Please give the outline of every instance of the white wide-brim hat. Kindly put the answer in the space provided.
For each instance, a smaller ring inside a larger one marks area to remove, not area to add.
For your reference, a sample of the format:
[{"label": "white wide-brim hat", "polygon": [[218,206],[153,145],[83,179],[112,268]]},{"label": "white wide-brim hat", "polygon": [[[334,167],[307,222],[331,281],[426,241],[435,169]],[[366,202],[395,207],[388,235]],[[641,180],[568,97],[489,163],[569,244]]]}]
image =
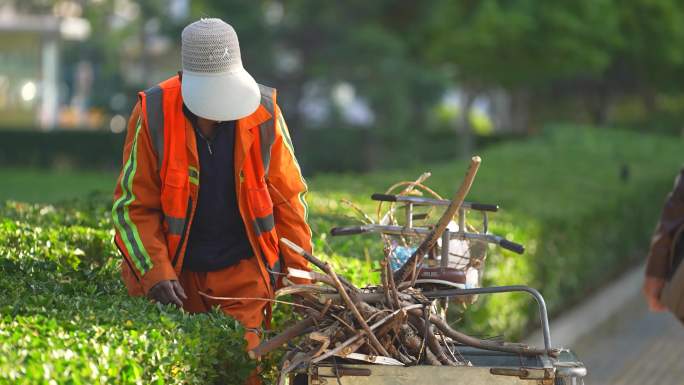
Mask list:
[{"label": "white wide-brim hat", "polygon": [[258,107],[260,103],[260,91],[257,83],[251,75],[243,68],[238,71],[221,74],[211,75],[187,71],[183,71],[181,89],[183,100],[190,111],[196,115],[210,120],[223,121],[237,120],[251,115]]},{"label": "white wide-brim hat", "polygon": [[199,117],[219,121],[237,120],[251,115],[259,106],[261,97],[258,84],[242,65],[237,34],[231,26],[219,19],[202,19],[187,26],[182,32],[182,66],[183,70],[181,86],[182,98],[189,110]]}]

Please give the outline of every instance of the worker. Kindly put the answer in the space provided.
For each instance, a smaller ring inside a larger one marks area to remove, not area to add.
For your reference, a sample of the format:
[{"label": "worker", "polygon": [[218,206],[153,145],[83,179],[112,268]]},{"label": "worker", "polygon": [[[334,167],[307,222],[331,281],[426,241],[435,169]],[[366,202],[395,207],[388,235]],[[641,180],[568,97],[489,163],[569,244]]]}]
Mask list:
[{"label": "worker", "polygon": [[[684,252],[684,243],[682,235],[684,231],[684,169],[682,169],[675,181],[674,188],[668,196],[665,203],[660,219],[653,236],[648,257],[645,281],[643,287],[643,291],[651,311],[663,311],[669,308],[663,303],[661,294],[668,281],[672,280]],[[674,314],[680,317],[684,315]],[[684,296],[684,292],[679,294]]]},{"label": "worker", "polygon": [[[116,231],[115,242],[123,255],[122,276],[130,295],[147,297],[163,304],[173,304],[192,313],[205,312],[216,306],[246,327],[247,349],[254,348],[258,344],[261,327],[269,322],[270,309],[268,299],[273,298],[279,274],[287,267],[309,270],[307,261],[287,248],[279,248],[279,237],[285,237],[311,252],[311,232],[307,222],[306,185],[295,157],[291,138],[281,110],[276,102],[276,90],[257,83],[243,67],[238,39],[234,28],[218,18],[205,18],[188,25],[182,32],[182,72],[140,93],[129,120],[123,154],[123,166],[115,189],[112,213]],[[234,299],[213,299],[209,297],[225,297]]]}]

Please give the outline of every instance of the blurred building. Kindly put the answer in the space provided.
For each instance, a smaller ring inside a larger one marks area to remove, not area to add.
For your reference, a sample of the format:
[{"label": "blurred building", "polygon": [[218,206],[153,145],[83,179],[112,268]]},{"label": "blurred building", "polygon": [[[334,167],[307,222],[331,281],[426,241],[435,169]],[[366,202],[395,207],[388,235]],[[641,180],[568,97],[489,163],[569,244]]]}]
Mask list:
[{"label": "blurred building", "polygon": [[69,17],[59,17],[52,15],[19,14],[10,2],[0,7],[0,126],[11,127],[31,127],[37,125],[43,129],[52,129],[57,125],[59,110],[59,92],[60,42],[64,40],[83,40],[90,34],[90,24],[84,19]]},{"label": "blurred building", "polygon": [[170,25],[182,24],[189,15],[189,0],[173,0],[163,3],[163,8],[153,9],[146,4],[135,0],[103,0],[91,3],[69,0],[50,2],[37,2],[18,0],[6,0],[0,3],[0,129],[33,129],[50,130],[55,128],[92,129],[107,129],[117,133],[125,128],[125,118],[135,100],[135,90],[143,89],[173,74],[180,66],[178,43],[169,37]]}]

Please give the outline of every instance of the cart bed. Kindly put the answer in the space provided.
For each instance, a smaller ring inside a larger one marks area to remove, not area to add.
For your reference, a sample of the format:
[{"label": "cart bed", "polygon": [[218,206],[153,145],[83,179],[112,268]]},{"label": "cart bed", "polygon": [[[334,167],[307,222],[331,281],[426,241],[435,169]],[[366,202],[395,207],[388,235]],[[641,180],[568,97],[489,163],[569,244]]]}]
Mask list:
[{"label": "cart bed", "polygon": [[[417,385],[529,385],[537,384],[560,385],[581,385],[586,374],[586,368],[571,351],[563,350],[558,359],[550,359],[545,356],[536,356],[526,357],[514,354],[495,352],[462,346],[459,350],[464,358],[471,362],[473,366],[452,367],[442,366],[414,366],[408,367],[360,364],[338,358],[333,362],[328,362],[309,368],[307,372],[300,372],[291,377],[290,384],[295,385]],[[341,376],[335,376],[336,370]]]}]

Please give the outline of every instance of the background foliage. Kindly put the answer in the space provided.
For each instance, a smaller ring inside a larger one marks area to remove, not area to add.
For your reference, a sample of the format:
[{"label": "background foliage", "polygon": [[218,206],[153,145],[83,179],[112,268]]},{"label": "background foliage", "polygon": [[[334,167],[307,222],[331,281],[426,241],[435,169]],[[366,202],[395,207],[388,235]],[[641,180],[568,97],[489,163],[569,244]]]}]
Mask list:
[{"label": "background foliage", "polygon": [[[86,42],[62,42],[64,104],[73,93],[76,63],[89,62],[95,70],[88,108],[126,117],[136,100],[136,92],[170,76],[179,69],[179,35],[184,26],[200,17],[219,16],[234,25],[240,36],[245,66],[260,82],[279,88],[279,100],[297,143],[306,146],[305,154],[319,149],[307,137],[317,137],[334,156],[315,156],[306,169],[317,172],[316,165],[333,163],[329,159],[345,159],[340,164],[326,165],[326,171],[379,169],[391,165],[398,147],[411,154],[413,142],[433,132],[460,138],[452,153],[471,154],[475,110],[484,111],[497,132],[529,135],[550,123],[562,122],[624,127],[681,134],[684,114],[684,95],[679,86],[684,67],[684,3],[676,0],[577,0],[569,2],[532,0],[424,1],[392,0],[329,2],[310,0],[235,0],[151,1],[117,0],[82,1],[72,0],[8,0],[19,13],[52,14],[67,8],[89,21],[92,31]],[[357,149],[353,162],[338,146],[328,145],[342,140]],[[349,117],[350,104],[368,113],[361,121]],[[188,11],[176,16],[174,3],[189,3]],[[155,53],[153,42],[163,40],[167,50]],[[4,159],[23,159],[7,151]],[[118,156],[107,153],[113,164],[118,164]]]},{"label": "background foliage", "polygon": [[[298,161],[308,177],[325,172],[364,171],[367,167],[366,163],[368,156],[378,157],[373,166],[380,169],[405,167],[406,164],[431,162],[452,158],[460,145],[459,136],[454,132],[428,132],[414,138],[409,146],[404,137],[392,138],[374,144],[372,148],[366,145],[368,131],[357,130],[325,131],[316,129],[297,129],[300,138],[296,148],[306,149],[298,152]],[[0,130],[0,164],[7,168],[12,167],[23,171],[17,173],[17,178],[21,175],[26,168],[47,169],[63,173],[76,172],[87,170],[96,176],[98,171],[110,171],[120,167],[124,137],[119,134],[100,131],[75,132],[66,130],[46,132],[40,132],[25,130]],[[498,134],[477,137],[475,143],[478,147],[482,148],[490,144],[517,138],[511,135]],[[30,174],[23,177],[29,178]]]},{"label": "background foliage", "polygon": [[[359,285],[377,282],[380,244],[376,237],[331,238],[329,228],[357,221],[341,200],[349,199],[371,214],[376,207],[369,196],[400,180],[412,180],[426,170],[434,172],[428,184],[445,196],[452,195],[467,164],[461,160],[479,151],[485,160],[469,199],[500,204],[503,210],[492,218],[492,231],[525,245],[528,252],[520,256],[490,247],[484,285],[524,284],[539,288],[555,316],[641,260],[664,196],[681,162],[684,109],[684,2],[677,0],[422,0],[352,0],[328,2],[313,0],[4,0],[0,6],[0,24],[24,16],[80,17],[90,22],[91,34],[83,41],[59,40],[58,104],[63,118],[82,110],[89,128],[45,132],[18,125],[8,112],[0,121],[0,384],[213,384],[240,383],[255,366],[243,353],[242,327],[218,312],[194,316],[127,295],[120,280],[109,212],[111,192],[121,159],[122,125],[136,100],[136,93],[176,73],[180,66],[180,32],[185,25],[202,17],[220,17],[232,24],[239,33],[244,64],[259,82],[275,87],[311,190],[309,198],[316,253]],[[458,327],[479,336],[518,339],[537,324],[531,299],[518,294],[484,297],[467,312],[452,312]],[[24,116],[31,105],[18,90],[33,81],[36,107],[45,88],[36,62],[13,73],[11,51],[22,45],[38,59],[41,37],[27,38],[0,27],[0,94],[15,97]],[[277,329],[291,321],[290,308],[278,307],[274,317]],[[276,354],[265,365],[266,384],[274,379]],[[12,102],[0,96],[2,109]],[[173,11],[186,4],[186,13]]]}]

